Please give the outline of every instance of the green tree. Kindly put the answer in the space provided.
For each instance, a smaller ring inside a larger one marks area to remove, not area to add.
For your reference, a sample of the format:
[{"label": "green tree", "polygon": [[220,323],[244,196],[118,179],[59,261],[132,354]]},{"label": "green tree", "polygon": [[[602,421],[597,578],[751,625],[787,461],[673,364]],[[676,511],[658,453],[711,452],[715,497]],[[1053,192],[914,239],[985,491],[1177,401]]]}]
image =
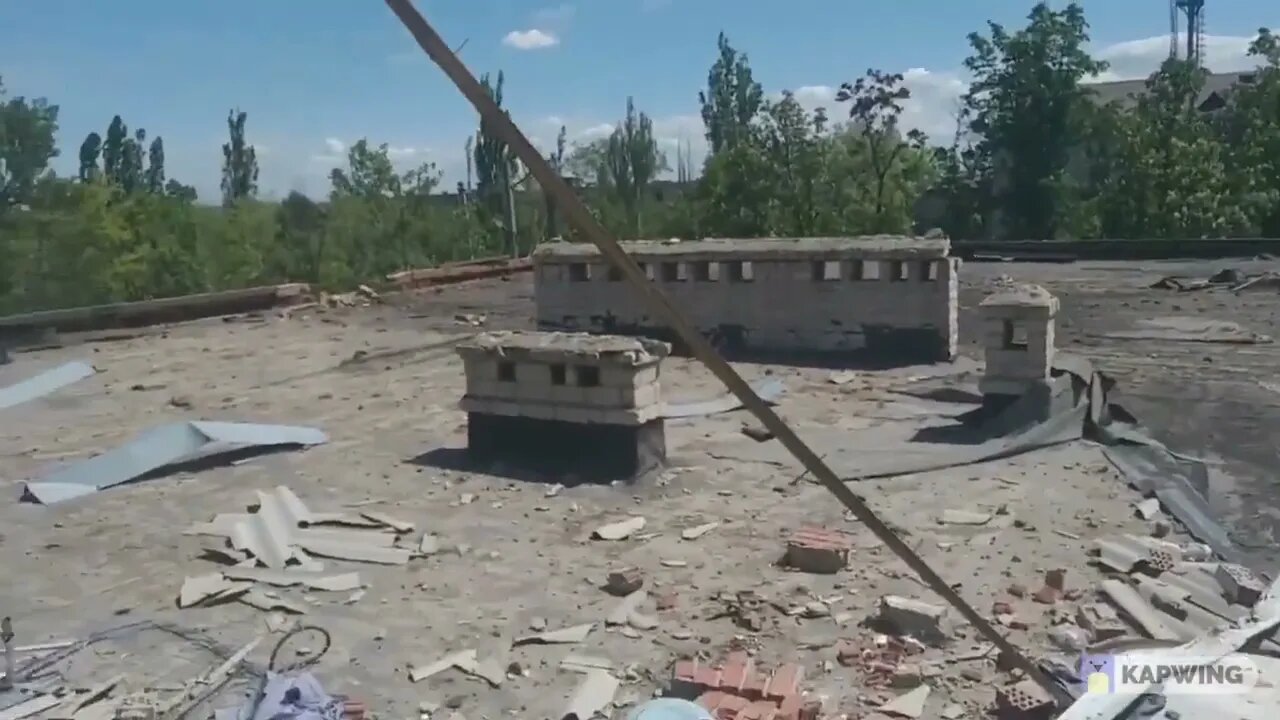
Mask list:
[{"label": "green tree", "polygon": [[1230,164],[1235,171],[1235,187],[1244,199],[1258,231],[1266,237],[1280,237],[1280,36],[1263,27],[1250,45],[1250,55],[1261,63],[1253,83],[1239,87],[1235,91],[1226,122]]},{"label": "green tree", "polygon": [[147,169],[145,175],[145,186],[148,192],[154,195],[160,195],[165,194],[166,179],[164,145],[161,137],[157,136],[152,142],[148,151]]},{"label": "green tree", "polygon": [[143,152],[145,145],[146,133],[144,129],[137,129],[134,137],[125,139],[122,148],[122,159],[119,174],[116,180],[123,190],[128,193],[139,191],[145,188]]},{"label": "green tree", "polygon": [[850,102],[849,116],[864,142],[871,168],[871,194],[874,203],[873,228],[875,232],[901,231],[903,218],[889,216],[887,204],[890,175],[899,171],[906,152],[924,149],[926,138],[919,130],[911,130],[904,135],[900,128],[900,120],[903,110],[902,102],[910,98],[910,90],[903,85],[903,75],[869,68],[865,75],[854,82],[843,84],[836,98],[838,102]]},{"label": "green tree", "polygon": [[1169,59],[1146,81],[1146,90],[1132,111],[1111,113],[1108,127],[1098,127],[1098,133],[1109,131],[1114,139],[1109,145],[1103,144],[1097,161],[1102,167],[1096,194],[1101,234],[1111,237],[1201,237],[1228,233],[1243,227],[1247,220],[1231,184],[1225,160],[1226,148],[1209,120],[1198,110],[1198,99],[1208,73],[1200,67],[1184,60]]},{"label": "green tree", "polygon": [[[543,196],[545,211],[545,227],[544,236],[546,240],[559,236],[559,227],[557,206],[552,196],[543,189]],[[566,161],[567,133],[566,127],[561,126],[557,136],[555,152],[549,155],[548,159],[552,167],[558,175],[564,176]]]},{"label": "green tree", "polygon": [[224,206],[229,206],[242,199],[255,197],[257,193],[258,167],[255,148],[247,143],[245,133],[247,113],[233,110],[229,112],[228,119],[229,142],[222,146],[223,155],[222,188]]},{"label": "green tree", "polygon": [[[517,237],[518,231],[514,192],[519,165],[517,159],[504,140],[497,135],[482,118],[474,145],[474,156],[477,179],[477,196],[490,221],[499,225],[503,230],[505,252],[513,256],[518,256]],[[481,83],[497,105],[502,108],[504,76],[500,71],[494,84],[486,73],[481,79]]]},{"label": "green tree", "polygon": [[90,182],[101,176],[101,170],[98,163],[102,152],[102,138],[97,132],[90,132],[81,145],[79,152],[79,163],[78,178],[83,182]]},{"label": "green tree", "polygon": [[626,211],[629,232],[634,238],[643,236],[642,202],[652,181],[658,173],[667,170],[665,155],[660,151],[653,133],[652,121],[645,113],[636,111],[633,100],[628,98],[625,117],[608,139],[606,160],[611,188],[617,201]]},{"label": "green tree", "polygon": [[6,94],[0,77],[0,214],[10,205],[29,202],[37,182],[47,170],[51,160],[60,154],[55,145],[59,110],[58,106],[49,104],[45,98],[28,99],[16,96],[5,101]]},{"label": "green tree", "polygon": [[736,51],[730,44],[725,34],[721,33],[717,38],[718,57],[708,74],[707,90],[699,93],[701,112],[711,153],[713,155],[750,139],[752,124],[765,104],[761,85],[755,81],[747,56]]},{"label": "green tree", "polygon": [[972,118],[970,128],[979,139],[977,149],[994,170],[993,191],[1003,235],[1015,238],[1038,239],[1055,237],[1072,197],[1067,169],[1085,134],[1084,109],[1089,102],[1080,81],[1104,70],[1107,64],[1093,59],[1085,49],[1089,39],[1087,23],[1081,6],[1075,2],[1058,12],[1042,1],[1031,10],[1027,27],[1012,33],[996,22],[989,23],[989,38],[973,32],[968,38],[974,52],[964,63],[975,78],[965,99]]},{"label": "green tree", "polygon": [[126,155],[125,144],[128,139],[128,130],[120,115],[115,115],[110,122],[105,139],[102,144],[103,174],[109,182],[118,183],[122,175]]}]

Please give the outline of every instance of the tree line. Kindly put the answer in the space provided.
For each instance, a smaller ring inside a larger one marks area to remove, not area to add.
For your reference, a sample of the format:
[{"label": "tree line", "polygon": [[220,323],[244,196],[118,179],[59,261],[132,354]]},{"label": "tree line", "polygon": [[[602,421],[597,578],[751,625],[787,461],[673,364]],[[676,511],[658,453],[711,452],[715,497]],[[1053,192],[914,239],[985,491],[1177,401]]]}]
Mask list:
[{"label": "tree line", "polygon": [[[953,238],[1042,239],[1066,237],[1186,238],[1250,234],[1280,236],[1280,38],[1263,28],[1249,47],[1259,67],[1206,105],[1207,71],[1181,59],[1166,60],[1134,97],[1104,98],[1091,83],[1108,65],[1088,54],[1088,21],[1076,3],[1057,11],[1042,2],[1016,30],[993,23],[969,36],[971,85],[961,100],[954,135],[940,143],[903,127],[904,104],[912,97],[902,75],[874,69],[841,85],[831,108],[806,109],[789,91],[772,96],[755,80],[749,58],[722,35],[698,102],[709,152],[697,169],[683,141],[670,154],[655,134],[652,119],[629,98],[610,136],[573,144],[562,127],[548,162],[576,186],[597,218],[620,237],[757,237],[922,232],[935,227]],[[164,140],[115,117],[81,143],[76,176],[60,177],[48,168],[57,156],[58,107],[42,98],[6,98],[0,78],[0,313],[130,300],[289,281],[345,288],[405,268],[498,254],[520,255],[548,238],[578,238],[512,151],[483,121],[465,144],[466,176],[446,192],[434,163],[401,172],[392,161],[388,146],[363,139],[348,149],[345,166],[331,170],[328,198],[318,202],[297,192],[275,203],[258,198],[258,162],[242,110],[229,112],[219,202],[210,203],[165,170]],[[481,79],[501,107],[504,75]]]}]

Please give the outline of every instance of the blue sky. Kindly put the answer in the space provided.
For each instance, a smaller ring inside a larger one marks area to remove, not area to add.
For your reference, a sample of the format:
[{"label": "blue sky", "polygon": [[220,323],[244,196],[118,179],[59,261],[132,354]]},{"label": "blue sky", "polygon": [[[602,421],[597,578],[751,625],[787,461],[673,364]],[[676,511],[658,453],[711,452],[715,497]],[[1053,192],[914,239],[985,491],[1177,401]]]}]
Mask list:
[{"label": "blue sky", "polygon": [[[404,168],[432,160],[452,183],[464,174],[463,143],[475,126],[474,111],[420,51],[381,0],[0,0],[0,72],[11,95],[45,96],[61,106],[59,172],[74,170],[77,147],[89,130],[103,131],[113,114],[165,138],[168,174],[199,188],[203,199],[216,199],[227,111],[234,106],[248,111],[248,139],[259,147],[262,191],[279,197],[295,188],[318,197],[328,192],[327,169],[341,162],[343,148],[363,137],[389,145]],[[461,57],[475,73],[506,71],[506,105],[534,141],[549,146],[562,122],[576,141],[599,136],[622,114],[628,94],[651,116],[667,148],[686,138],[699,151],[702,141],[697,102],[722,29],[751,59],[757,77],[769,92],[792,88],[806,104],[831,106],[832,88],[872,67],[905,72],[914,94],[906,120],[943,140],[953,126],[950,116],[965,80],[959,66],[967,53],[966,33],[984,29],[988,19],[1019,27],[1034,3],[1029,0],[786,0],[418,0],[418,7],[453,46],[466,41]],[[1113,76],[1136,77],[1151,71],[1168,50],[1168,12],[1166,0],[1085,0],[1096,53],[1114,61]],[[1280,9],[1274,0],[1207,0],[1208,63],[1215,71],[1245,68],[1244,47],[1259,26],[1280,26]]]}]

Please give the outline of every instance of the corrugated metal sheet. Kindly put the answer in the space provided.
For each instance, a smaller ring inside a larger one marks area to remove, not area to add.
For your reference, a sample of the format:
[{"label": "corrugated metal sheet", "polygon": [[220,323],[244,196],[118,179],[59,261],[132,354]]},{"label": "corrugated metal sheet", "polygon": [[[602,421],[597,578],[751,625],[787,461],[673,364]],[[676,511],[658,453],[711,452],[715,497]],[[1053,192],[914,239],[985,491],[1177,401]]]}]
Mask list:
[{"label": "corrugated metal sheet", "polygon": [[327,435],[319,430],[305,427],[221,422],[194,421],[160,426],[141,434],[123,446],[47,474],[42,480],[25,483],[24,498],[45,504],[57,503],[121,484],[167,467],[241,449],[315,445],[327,442]]},{"label": "corrugated metal sheet", "polygon": [[[1175,663],[1178,657],[1219,658],[1237,652],[1258,637],[1272,633],[1280,620],[1280,581],[1276,581],[1269,588],[1253,609],[1253,619],[1239,625],[1204,634],[1182,645],[1162,651],[1145,650],[1144,655],[1160,654],[1168,656]],[[1165,696],[1164,717],[1170,717],[1169,710],[1186,719],[1218,717],[1245,720],[1271,720],[1280,716],[1280,694],[1274,686],[1260,687],[1239,694],[1173,694]],[[1138,698],[1128,695],[1100,693],[1082,695],[1057,720],[1116,720],[1126,717],[1129,709]],[[1250,655],[1260,667],[1264,678],[1280,677],[1280,661],[1266,656]],[[1148,693],[1160,693],[1159,685],[1148,688]]]}]

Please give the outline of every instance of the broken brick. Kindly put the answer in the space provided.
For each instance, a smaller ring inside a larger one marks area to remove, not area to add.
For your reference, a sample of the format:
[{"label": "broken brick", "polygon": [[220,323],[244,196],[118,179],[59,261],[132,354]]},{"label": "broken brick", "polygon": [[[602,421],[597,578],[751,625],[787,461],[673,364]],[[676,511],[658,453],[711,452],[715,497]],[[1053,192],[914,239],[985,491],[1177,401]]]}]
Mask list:
[{"label": "broken brick", "polygon": [[802,705],[799,716],[799,720],[818,720],[822,707],[821,701],[817,700],[808,700]]},{"label": "broken brick", "polygon": [[1007,589],[1008,594],[1016,598],[1022,598],[1026,596],[1027,590],[1023,585],[1015,583],[1010,585]]},{"label": "broken brick", "polygon": [[897,632],[931,644],[940,644],[946,641],[947,637],[943,624],[947,608],[904,597],[888,595],[881,598],[879,618],[882,623]]},{"label": "broken brick", "polygon": [[631,567],[622,570],[610,572],[608,576],[604,589],[611,594],[617,596],[626,596],[638,591],[643,585],[643,575],[638,568]]},{"label": "broken brick", "polygon": [[655,600],[655,607],[660,613],[674,609],[678,603],[678,595],[673,592],[668,592],[658,596]]},{"label": "broken brick", "polygon": [[797,664],[790,663],[777,668],[768,682],[766,693],[767,698],[780,701],[790,696],[798,695],[803,675],[803,667]]},{"label": "broken brick", "polygon": [[1025,680],[998,690],[996,700],[996,715],[998,720],[1049,720],[1055,708],[1053,701],[1041,687],[1031,680]]},{"label": "broken brick", "polygon": [[748,699],[753,700],[759,700],[765,698],[768,682],[771,676],[766,672],[752,672],[747,676],[742,685],[739,694]]},{"label": "broken brick", "polygon": [[994,601],[992,611],[994,615],[1008,615],[1013,614],[1014,611],[1010,603],[1003,601]]},{"label": "broken brick", "polygon": [[1045,585],[1061,592],[1066,590],[1065,581],[1066,569],[1054,569],[1045,572]]},{"label": "broken brick", "polygon": [[1060,598],[1062,594],[1060,590],[1047,584],[1032,595],[1032,599],[1038,603],[1049,605],[1055,604]]},{"label": "broken brick", "polygon": [[1257,603],[1265,589],[1263,581],[1249,569],[1240,565],[1226,562],[1219,564],[1214,576],[1222,587],[1224,597],[1230,602],[1248,607],[1252,607]]},{"label": "broken brick", "polygon": [[739,694],[748,676],[752,674],[753,664],[749,655],[744,652],[734,652],[729,655],[721,669],[718,687],[725,692]]},{"label": "broken brick", "polygon": [[1076,623],[1082,628],[1089,632],[1093,642],[1100,642],[1125,635],[1128,631],[1127,625],[1121,620],[1116,612],[1110,605],[1102,603],[1087,603],[1078,608],[1076,615]]},{"label": "broken brick", "polygon": [[843,666],[849,667],[855,665],[860,661],[862,654],[862,649],[854,642],[847,640],[840,640],[836,647],[837,661]]},{"label": "broken brick", "polygon": [[694,676],[693,684],[702,692],[719,688],[720,672],[718,669],[712,667],[699,664]]},{"label": "broken brick", "polygon": [[841,571],[847,564],[852,544],[844,533],[818,528],[802,528],[792,533],[787,543],[786,563],[791,567],[807,572],[826,574],[831,574]]}]

